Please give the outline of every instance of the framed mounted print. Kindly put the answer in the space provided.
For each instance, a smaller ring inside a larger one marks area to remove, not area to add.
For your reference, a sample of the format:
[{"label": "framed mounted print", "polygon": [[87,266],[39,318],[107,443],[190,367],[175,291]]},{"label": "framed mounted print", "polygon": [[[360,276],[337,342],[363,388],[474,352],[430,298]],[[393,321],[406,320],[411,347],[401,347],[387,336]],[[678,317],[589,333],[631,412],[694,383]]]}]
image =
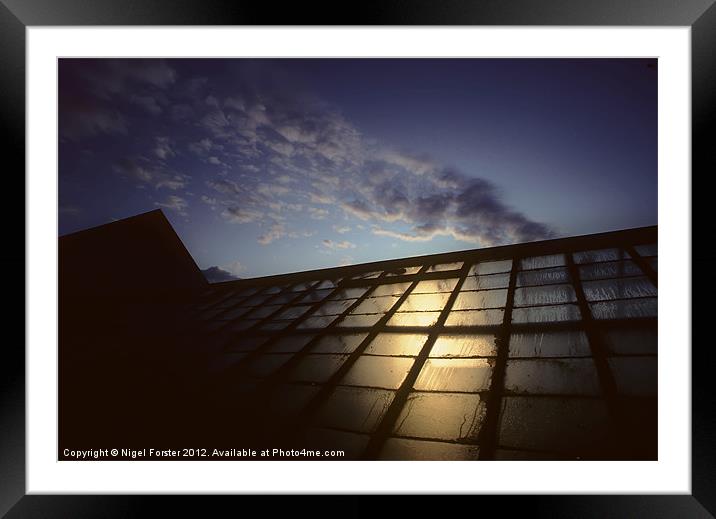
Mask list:
[{"label": "framed mounted print", "polygon": [[[695,2],[673,12],[631,4],[621,12],[592,4],[557,12],[553,3],[537,16],[525,9],[448,5],[320,26],[288,25],[253,7],[239,15],[227,7],[168,10],[156,5],[121,13],[120,3],[75,15],[69,1],[62,13],[32,3],[8,7],[3,55],[7,121],[26,120],[26,138],[13,141],[27,171],[27,328],[24,379],[21,362],[15,366],[17,423],[8,457],[9,518],[50,508],[65,516],[82,506],[82,498],[56,498],[37,494],[274,494],[279,493],[631,494],[620,498],[531,496],[546,516],[601,510],[629,516],[635,509],[708,516],[714,505],[706,489],[713,471],[711,411],[702,398],[710,352],[691,344],[691,233],[709,219],[692,218],[691,168],[705,166],[713,64],[708,61],[715,10]],[[707,265],[708,252],[696,249],[694,265]],[[127,506],[141,498],[111,498]]]}]

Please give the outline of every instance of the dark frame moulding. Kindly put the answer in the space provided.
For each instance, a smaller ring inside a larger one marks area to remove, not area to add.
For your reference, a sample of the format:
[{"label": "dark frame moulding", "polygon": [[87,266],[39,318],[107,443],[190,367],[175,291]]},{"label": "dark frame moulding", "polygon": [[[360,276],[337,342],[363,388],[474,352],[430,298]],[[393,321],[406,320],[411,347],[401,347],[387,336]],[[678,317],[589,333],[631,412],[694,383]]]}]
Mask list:
[{"label": "dark frame moulding", "polygon": [[[125,0],[0,0],[0,120],[6,136],[3,146],[6,157],[12,157],[16,166],[5,182],[15,182],[13,194],[24,193],[25,135],[25,29],[29,26],[98,25],[414,25],[686,26],[691,28],[692,118],[692,168],[704,177],[716,168],[716,160],[707,137],[716,125],[716,7],[713,0],[625,0],[617,3],[600,0],[513,0],[504,2],[468,0],[414,0],[408,3],[397,0],[369,1],[352,4],[319,2],[284,3],[279,10],[272,3],[251,1],[147,0],[140,2]],[[501,514],[524,510],[534,517],[713,517],[716,512],[716,415],[710,392],[710,371],[716,360],[715,350],[704,344],[692,351],[692,495],[604,496],[478,496],[480,509],[498,507]],[[6,341],[0,379],[2,423],[0,437],[0,515],[14,518],[37,517],[122,517],[152,514],[157,508],[179,503],[183,516],[205,515],[208,503],[206,499],[135,496],[51,496],[25,495],[25,383],[24,346],[18,341]],[[353,496],[337,508],[306,499],[291,501],[291,511],[334,516],[339,513],[355,516],[376,512],[372,497]],[[706,272],[715,260],[704,240],[693,245],[692,268],[699,281],[699,294],[709,294],[716,277]],[[16,243],[4,254],[3,265],[10,272],[21,272],[25,265],[25,228],[15,225],[5,230]],[[692,204],[693,236],[714,236],[716,224],[706,211],[707,204]],[[25,305],[17,304],[8,307],[7,322],[22,322]],[[17,221],[17,214],[24,214],[24,208],[4,204],[5,222]],[[709,304],[694,305],[692,319],[705,318]],[[405,504],[422,507],[422,500],[412,500]],[[708,190],[696,190],[695,196],[705,197]],[[20,276],[9,276],[19,285]]]}]

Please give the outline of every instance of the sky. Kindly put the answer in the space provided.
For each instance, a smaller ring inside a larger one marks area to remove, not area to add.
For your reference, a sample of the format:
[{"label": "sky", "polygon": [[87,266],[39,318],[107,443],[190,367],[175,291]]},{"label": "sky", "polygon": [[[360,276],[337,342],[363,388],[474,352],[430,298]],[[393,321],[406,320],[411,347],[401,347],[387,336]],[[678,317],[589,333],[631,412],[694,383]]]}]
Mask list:
[{"label": "sky", "polygon": [[59,59],[59,235],[67,234],[158,208],[162,209],[200,268],[224,275],[245,278],[644,226],[657,224],[657,60],[651,59],[345,59]]}]

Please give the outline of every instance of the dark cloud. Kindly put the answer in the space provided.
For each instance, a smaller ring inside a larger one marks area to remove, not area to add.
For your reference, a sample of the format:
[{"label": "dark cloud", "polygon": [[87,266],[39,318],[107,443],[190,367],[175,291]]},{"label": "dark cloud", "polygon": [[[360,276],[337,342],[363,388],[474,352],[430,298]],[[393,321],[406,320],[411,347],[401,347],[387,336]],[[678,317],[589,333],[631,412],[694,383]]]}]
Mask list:
[{"label": "dark cloud", "polygon": [[183,152],[207,167],[201,170],[201,207],[211,206],[227,223],[260,225],[256,240],[264,246],[302,230],[291,226],[300,212],[304,221],[347,217],[367,221],[375,234],[408,241],[427,241],[441,235],[482,246],[552,237],[555,231],[508,206],[495,185],[476,172],[459,171],[422,154],[405,153],[365,135],[335,107],[304,94],[273,76],[259,80],[248,74],[220,84],[197,73],[197,77],[179,77],[171,65],[163,60],[108,60],[82,68],[79,79],[63,72],[64,81],[75,86],[63,92],[63,107],[75,100],[76,109],[61,111],[63,134],[76,138],[101,133],[128,133],[130,124],[114,107],[124,105],[175,128],[171,139],[158,132],[147,145],[147,159],[137,158],[119,160],[114,168],[127,177],[152,186],[179,191],[174,195],[154,203],[184,213],[187,207],[184,190],[190,179],[171,168]]},{"label": "dark cloud", "polygon": [[213,266],[208,268],[201,271],[209,283],[215,283],[228,281],[235,280],[240,278],[225,270],[217,266]]}]

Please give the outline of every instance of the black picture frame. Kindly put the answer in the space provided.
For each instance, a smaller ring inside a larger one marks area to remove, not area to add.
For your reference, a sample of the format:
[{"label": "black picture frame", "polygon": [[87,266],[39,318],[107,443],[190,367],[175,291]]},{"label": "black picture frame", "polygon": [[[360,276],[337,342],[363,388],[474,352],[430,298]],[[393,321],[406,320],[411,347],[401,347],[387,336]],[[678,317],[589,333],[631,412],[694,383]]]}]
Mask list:
[{"label": "black picture frame", "polygon": [[[10,283],[25,267],[25,228],[16,224],[24,209],[25,121],[25,28],[29,26],[98,25],[424,25],[683,26],[691,27],[692,121],[692,183],[714,171],[716,157],[707,136],[716,124],[716,7],[713,0],[626,0],[615,2],[600,0],[515,0],[509,1],[429,0],[365,2],[346,4],[337,2],[285,3],[279,7],[268,2],[175,0],[93,0],[0,0],[0,120],[6,135],[3,145],[4,157],[15,159],[5,169],[6,182],[16,182],[11,192],[22,207],[2,204],[7,229],[3,262]],[[716,508],[716,411],[709,387],[716,351],[708,342],[695,341],[692,350],[692,491],[691,495],[480,497],[480,512],[485,505],[498,507],[503,515],[523,508],[538,517],[715,517]],[[10,518],[39,517],[118,517],[152,514],[158,505],[165,509],[168,498],[141,496],[53,496],[25,495],[25,366],[24,341],[6,334],[0,366],[1,421],[0,434],[0,514]],[[693,189],[692,212],[692,275],[699,281],[693,296],[707,294],[716,277],[707,270],[715,261],[707,240],[697,238],[714,236],[716,225],[697,198],[707,196],[708,189]],[[341,505],[340,513],[365,516],[377,510],[370,497],[351,497],[349,503]],[[291,504],[292,512],[335,515],[338,510],[304,500]],[[13,298],[6,311],[6,323],[24,323],[24,305]],[[206,514],[206,500],[188,502],[186,497],[179,502],[183,515]],[[710,307],[692,298],[692,329]]]}]

